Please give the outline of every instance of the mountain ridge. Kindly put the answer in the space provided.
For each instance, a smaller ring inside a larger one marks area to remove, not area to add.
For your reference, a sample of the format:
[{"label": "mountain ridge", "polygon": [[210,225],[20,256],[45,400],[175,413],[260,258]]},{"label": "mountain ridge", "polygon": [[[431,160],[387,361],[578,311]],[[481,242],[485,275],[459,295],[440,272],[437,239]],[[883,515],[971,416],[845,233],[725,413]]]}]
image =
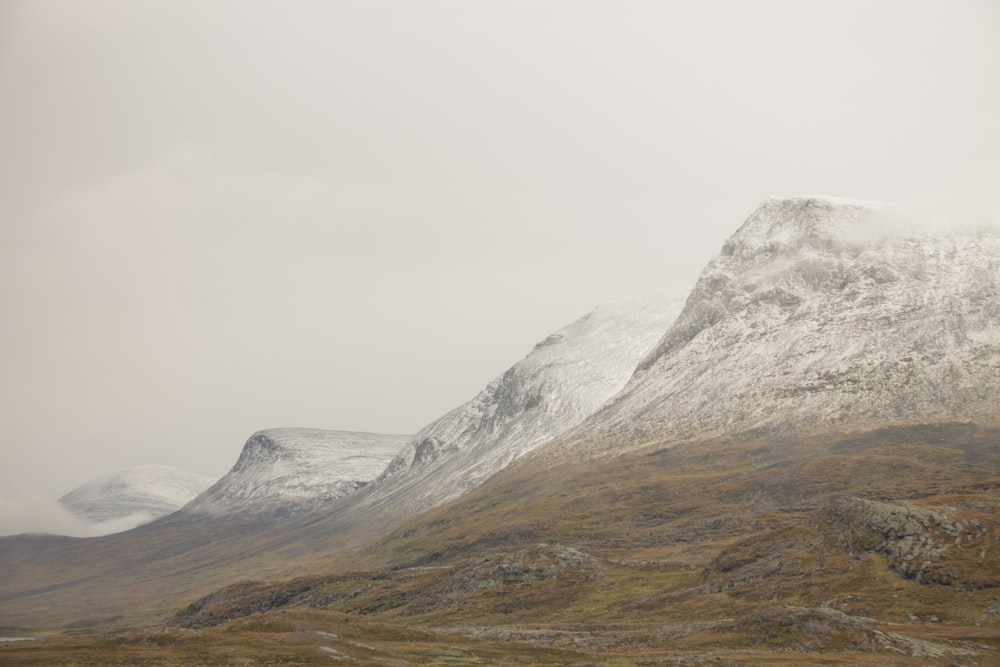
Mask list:
[{"label": "mountain ridge", "polygon": [[401,502],[401,494],[405,492],[405,512],[410,513],[445,502],[478,485],[520,457],[579,423],[624,385],[635,364],[661,334],[679,310],[683,300],[666,293],[626,302],[602,305],[538,342],[527,356],[490,382],[477,396],[420,429],[378,477],[359,503],[384,507]]},{"label": "mountain ridge", "polygon": [[410,436],[304,428],[274,428],[258,431],[248,439],[232,469],[218,481],[183,507],[180,511],[186,516],[215,516],[238,513],[246,515],[278,515],[299,514],[322,507],[333,500],[352,493],[368,484],[384,467]]},{"label": "mountain ridge", "polygon": [[[549,454],[612,452],[655,440],[685,441],[701,437],[816,432],[825,429],[957,420],[994,425],[1000,421],[1000,267],[1000,230],[990,227],[896,228],[879,233],[882,205],[830,198],[797,197],[767,199],[724,244],[720,253],[702,273],[677,320],[639,364],[624,389],[562,439]],[[952,391],[946,396],[939,395],[940,378],[947,378]]]}]

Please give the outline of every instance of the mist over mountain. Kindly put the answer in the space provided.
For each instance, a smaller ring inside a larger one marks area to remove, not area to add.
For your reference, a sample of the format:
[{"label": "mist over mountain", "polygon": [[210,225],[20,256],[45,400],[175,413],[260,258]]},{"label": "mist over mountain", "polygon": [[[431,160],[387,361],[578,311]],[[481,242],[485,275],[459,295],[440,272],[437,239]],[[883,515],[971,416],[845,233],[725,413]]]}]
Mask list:
[{"label": "mist over mountain", "polygon": [[124,530],[176,511],[215,482],[215,478],[171,467],[158,465],[139,465],[88,481],[61,497],[58,502],[73,514],[92,524],[113,524],[116,531]]},{"label": "mist over mountain", "polygon": [[724,244],[719,256],[704,269],[675,323],[640,363],[624,390],[572,432],[560,445],[562,453],[627,449],[652,441],[679,441],[712,436],[834,432],[852,429],[954,421],[996,425],[1000,415],[1000,228],[989,224],[905,221],[879,205],[817,196],[767,199]]}]

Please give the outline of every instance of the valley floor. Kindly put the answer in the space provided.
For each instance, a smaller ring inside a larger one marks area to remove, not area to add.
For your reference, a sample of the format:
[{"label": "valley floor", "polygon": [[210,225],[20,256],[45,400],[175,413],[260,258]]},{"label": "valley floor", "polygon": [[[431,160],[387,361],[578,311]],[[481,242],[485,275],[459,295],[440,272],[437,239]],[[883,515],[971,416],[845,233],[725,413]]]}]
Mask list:
[{"label": "valley floor", "polygon": [[431,631],[364,621],[338,614],[296,610],[287,612],[270,612],[201,631],[171,628],[100,635],[68,636],[0,645],[0,663],[7,665],[153,665],[165,666],[210,665],[296,665],[329,664],[382,665],[748,665],[911,666],[994,665],[1000,643],[997,628],[948,626],[929,633],[924,629],[892,627],[877,623],[872,628],[876,634],[883,633],[887,643],[884,651],[807,651],[791,649],[731,648],[721,643],[696,649],[641,647],[646,642],[658,643],[679,632],[712,633],[712,623],[693,622],[685,629],[673,624],[660,627],[624,628],[579,628],[532,625]]}]

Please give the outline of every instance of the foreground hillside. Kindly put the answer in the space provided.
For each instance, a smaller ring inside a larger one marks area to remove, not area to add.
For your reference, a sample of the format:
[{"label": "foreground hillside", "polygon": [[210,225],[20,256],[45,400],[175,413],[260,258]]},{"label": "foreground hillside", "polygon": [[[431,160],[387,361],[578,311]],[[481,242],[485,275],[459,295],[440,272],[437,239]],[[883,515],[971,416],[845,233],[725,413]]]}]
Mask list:
[{"label": "foreground hillside", "polygon": [[1000,664],[1000,432],[962,424],[942,424],[810,439],[705,441],[698,447],[650,448],[602,461],[569,462],[546,470],[517,465],[464,497],[412,520],[351,558],[285,581],[243,582],[192,602],[154,631],[64,638],[5,649],[9,664],[50,664],[84,648],[91,657],[153,664],[224,664],[235,655],[252,663],[320,664],[334,656],[351,664],[703,664],[915,665]]},{"label": "foreground hillside", "polygon": [[982,665],[1000,662],[1000,527],[996,522],[1000,484],[1000,433],[960,423],[850,434],[839,438],[705,442],[696,448],[652,448],[606,461],[564,465],[542,472],[521,465],[460,500],[407,524],[357,559],[350,570],[281,584],[243,585],[213,594],[177,614],[180,627],[202,627],[284,607],[323,609],[382,622],[553,649],[570,649],[601,658],[676,659],[682,651],[855,653],[850,661],[880,664],[897,655],[931,664],[982,660]]}]

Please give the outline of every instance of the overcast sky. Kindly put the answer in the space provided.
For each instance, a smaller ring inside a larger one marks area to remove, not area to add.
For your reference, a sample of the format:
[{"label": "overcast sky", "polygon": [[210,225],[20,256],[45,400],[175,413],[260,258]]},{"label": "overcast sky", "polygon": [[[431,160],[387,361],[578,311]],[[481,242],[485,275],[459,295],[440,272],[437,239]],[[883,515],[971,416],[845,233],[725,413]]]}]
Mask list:
[{"label": "overcast sky", "polygon": [[258,429],[288,425],[409,434],[468,399],[546,336],[597,305],[690,286],[730,233],[769,195],[820,194],[895,201],[953,194],[986,199],[1000,180],[1000,3],[987,1],[561,2],[394,1],[329,2],[0,0],[0,448],[0,533],[46,526],[43,505],[92,477],[140,463],[159,463],[220,477],[234,463],[245,439]]}]

